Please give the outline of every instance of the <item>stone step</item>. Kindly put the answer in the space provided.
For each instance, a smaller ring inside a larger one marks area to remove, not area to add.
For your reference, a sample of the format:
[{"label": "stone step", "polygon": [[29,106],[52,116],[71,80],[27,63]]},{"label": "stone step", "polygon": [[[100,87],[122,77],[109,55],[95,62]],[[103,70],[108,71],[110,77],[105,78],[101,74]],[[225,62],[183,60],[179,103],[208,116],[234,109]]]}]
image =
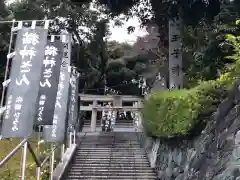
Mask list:
[{"label": "stone step", "polygon": [[109,146],[110,147],[106,146],[94,145],[90,145],[86,146],[82,146],[79,151],[84,150],[82,151],[89,149],[89,151],[91,151],[95,149],[97,151],[104,151],[102,150],[110,151],[108,150],[118,151],[133,150],[138,150],[140,147],[141,146],[137,147],[119,147],[121,146],[117,147],[113,147]]},{"label": "stone step", "polygon": [[133,147],[129,148],[125,147],[108,147],[92,146],[82,146],[81,148],[76,151],[79,152],[105,152],[103,151],[108,152],[131,152],[129,151],[133,152],[137,151],[138,152],[146,152],[142,149],[139,148],[141,147]]},{"label": "stone step", "polygon": [[74,162],[84,162],[84,163],[89,161],[94,162],[98,162],[100,161],[108,163],[111,161],[111,163],[128,163],[126,162],[133,163],[137,163],[135,162],[140,163],[138,162],[145,163],[150,163],[146,160],[148,159],[143,158],[145,159],[137,158],[139,159],[127,158],[129,159],[118,158],[112,158],[108,157],[104,158],[98,158],[100,157],[96,158],[89,157],[82,159],[84,158],[80,158],[76,157],[74,158]]},{"label": "stone step", "polygon": [[148,176],[150,175],[142,175],[130,174],[126,176],[115,175],[107,176],[109,175],[102,176],[104,175],[90,175],[86,176],[79,174],[80,175],[76,174],[73,174],[75,175],[69,174],[71,175],[68,175],[67,179],[64,180],[74,180],[72,179],[79,180],[96,180],[97,178],[100,179],[108,179],[106,180],[115,179],[119,180],[122,179],[128,180],[132,179],[137,180],[135,179],[144,180],[157,180],[156,175]]},{"label": "stone step", "polygon": [[104,172],[96,171],[95,172],[91,171],[85,172],[73,171],[69,171],[68,175],[72,175],[85,176],[112,176],[110,177],[115,176],[125,176],[123,177],[128,178],[130,176],[135,176],[133,175],[140,176],[144,176],[148,177],[151,176],[155,176],[155,173],[154,172],[148,173],[142,173],[131,171],[133,172],[119,172],[115,171],[115,172],[108,171]]},{"label": "stone step", "polygon": [[[82,148],[77,151],[81,152],[103,152],[101,151],[110,152],[130,152],[130,151],[132,152],[136,150],[136,151],[140,152],[144,152],[144,150],[138,148],[141,148],[139,147],[135,147],[129,148],[125,147],[127,148],[121,147],[112,147],[112,150],[111,147],[107,147],[103,146],[105,147],[97,146],[83,146]],[[88,148],[89,150],[89,151],[87,150]],[[95,148],[95,151],[94,150]]]},{"label": "stone step", "polygon": [[138,140],[111,140],[113,139],[105,140],[89,139],[90,140],[85,140],[81,142],[84,143],[88,143],[86,144],[94,143],[99,144],[103,143],[104,144],[108,143],[109,146],[110,144],[113,145],[122,143],[125,144],[138,144],[140,143],[136,141]]},{"label": "stone step", "polygon": [[[81,180],[119,180],[119,178],[118,177],[114,178],[110,177],[109,179],[108,177],[106,178],[98,177],[100,178],[95,177],[93,178],[81,178]],[[140,177],[138,178],[132,177],[134,178],[128,178],[128,180],[146,180],[146,179]],[[63,180],[79,180],[79,178],[75,177],[71,177],[73,178],[66,178]],[[156,178],[149,178],[151,179],[148,178],[147,180],[159,180]],[[124,177],[123,179],[125,179]]]},{"label": "stone step", "polygon": [[[84,162],[86,163],[82,162],[73,162],[72,166],[70,167],[82,167],[80,166],[92,167],[92,168],[100,166],[103,168],[101,169],[108,169],[110,168],[115,169],[119,169],[117,170],[121,171],[121,169],[125,169],[122,167],[129,167],[138,169],[139,167],[139,169],[144,168],[149,168],[149,163],[135,164],[137,163],[113,163],[109,164],[109,162]],[[89,165],[89,163],[92,163],[92,165]],[[87,169],[84,169],[84,171],[86,170],[87,172]]]},{"label": "stone step", "polygon": [[122,169],[120,166],[119,168],[115,168],[99,169],[95,169],[95,171],[92,167],[92,169],[85,169],[83,170],[85,171],[81,171],[84,169],[79,168],[71,168],[71,170],[69,172],[73,173],[72,172],[76,173],[81,172],[89,172],[94,174],[97,173],[109,173],[107,174],[111,173],[122,174],[130,173],[134,173],[138,172],[136,173],[147,174],[154,174],[153,170],[148,169],[142,170],[144,169],[136,169],[138,168],[134,169],[133,168],[131,169]]},{"label": "stone step", "polygon": [[[97,178],[99,177],[96,177],[92,178],[81,178],[81,180],[121,180],[117,177],[113,178],[115,177],[112,177],[108,178],[110,177],[103,178],[101,177]],[[137,178],[133,177],[132,178],[128,178],[128,180],[145,180],[147,179],[144,179],[145,177],[142,178],[142,177]],[[77,177],[73,177],[71,178],[67,178],[63,180],[79,180],[79,178]],[[148,178],[147,180],[159,180],[156,178]],[[123,179],[125,179],[124,177]]]},{"label": "stone step", "polygon": [[93,153],[95,154],[91,153],[83,153],[79,154],[75,154],[78,156],[82,158],[89,157],[87,158],[92,157],[111,157],[115,158],[113,157],[120,158],[139,158],[143,159],[141,158],[146,158],[146,156],[142,153],[137,154],[133,153],[135,154],[131,153],[133,154],[128,153],[130,154],[124,153],[115,154],[109,153]]},{"label": "stone step", "polygon": [[86,149],[90,147],[88,146],[92,147],[101,149],[99,148],[111,149],[109,148],[114,149],[120,148],[129,149],[127,148],[131,149],[136,148],[134,149],[138,148],[138,150],[141,146],[138,144],[134,144],[124,143],[112,144],[112,145],[104,143],[84,143],[79,145],[79,149]]},{"label": "stone step", "polygon": [[124,141],[126,142],[116,142],[112,144],[109,144],[109,141],[108,143],[106,142],[93,142],[89,141],[91,142],[82,142],[80,145],[81,148],[83,145],[104,145],[113,147],[115,146],[126,147],[137,146],[141,145],[138,143],[128,142]]},{"label": "stone step", "polygon": [[[153,169],[151,169],[147,166],[148,167],[144,166],[136,166],[138,167],[134,166],[117,166],[116,169],[120,169],[125,171],[126,169],[126,171],[130,170],[143,171],[143,172],[146,171],[151,171],[152,173]],[[101,170],[104,168],[100,166],[82,166],[80,167],[76,165],[72,165],[71,167],[71,171],[73,169],[78,169],[82,171],[85,171],[90,170],[90,171],[94,170],[99,171],[97,170]],[[110,167],[112,167],[111,165]],[[108,167],[109,169],[109,166]]]},{"label": "stone step", "polygon": [[111,159],[76,159],[72,162],[74,163],[78,163],[85,164],[89,163],[96,164],[126,164],[124,165],[133,164],[145,164],[149,165],[149,162],[146,160],[127,160]]},{"label": "stone step", "polygon": [[92,144],[90,143],[97,144],[102,144],[115,145],[122,144],[123,142],[123,146],[125,144],[130,145],[128,144],[132,145],[130,144],[134,145],[138,145],[139,143],[136,141],[123,140],[119,141],[113,140],[104,140],[106,141],[98,140],[100,141],[96,140],[88,140],[84,141],[80,144]]},{"label": "stone step", "polygon": [[143,158],[147,157],[143,154],[137,154],[133,153],[135,154],[119,153],[120,154],[113,153],[115,154],[109,153],[104,154],[102,153],[77,153],[76,155],[81,158],[85,158],[86,156],[89,157],[109,157],[124,158]]},{"label": "stone step", "polygon": [[105,157],[109,157],[124,158],[124,159],[129,158],[143,158],[147,157],[143,154],[137,154],[133,153],[135,154],[131,153],[132,154],[128,153],[129,154],[125,153],[121,153],[115,154],[117,153],[110,153],[112,152],[104,154],[102,153],[77,153],[76,155],[81,158],[83,158],[87,156],[88,157],[98,157],[102,158]]},{"label": "stone step", "polygon": [[114,146],[118,145],[121,146],[119,145],[124,146],[138,145],[140,144],[132,141],[118,141],[120,142],[115,141],[115,142],[110,140],[102,141],[95,141],[97,140],[93,141],[90,140],[86,142],[83,142],[79,145],[81,146],[83,144],[91,144],[96,145],[94,144],[103,145],[109,145]]},{"label": "stone step", "polygon": [[[135,123],[133,122],[116,122],[112,125],[120,125],[121,124],[133,126]],[[83,124],[83,128],[85,126],[89,126],[90,127],[91,126],[91,122],[86,122]],[[97,122],[96,125],[102,125],[102,123],[101,122]]]},{"label": "stone step", "polygon": [[97,157],[97,154],[76,154],[78,155],[74,157],[77,158],[85,158],[83,159],[88,158],[95,158],[104,159],[108,158],[115,159],[124,159],[122,160],[127,159],[145,159],[146,156],[142,155],[136,155],[132,154],[126,155],[128,154],[121,154],[123,155],[119,154],[118,155],[112,154],[111,153],[109,154],[104,155],[100,154]]},{"label": "stone step", "polygon": [[[115,122],[132,122],[135,120],[129,120],[131,119],[127,120],[129,119],[124,119],[120,120],[116,119],[118,120],[115,120]],[[91,122],[91,119],[87,119],[83,121],[84,123],[87,122]],[[101,122],[101,119],[97,119],[99,120],[96,120],[96,122]]]},{"label": "stone step", "polygon": [[131,159],[127,160],[126,158],[126,160],[122,159],[115,159],[107,158],[103,159],[99,158],[95,159],[76,159],[78,158],[74,159],[74,162],[77,163],[104,163],[102,164],[107,163],[109,164],[109,162],[114,163],[120,163],[125,164],[130,163],[135,164],[137,163],[138,165],[141,161],[141,163],[145,163],[149,164],[149,162],[145,159],[142,161],[139,160],[138,162],[136,161],[131,161]]},{"label": "stone step", "polygon": [[120,150],[125,149],[139,149],[140,147],[140,145],[132,146],[128,146],[126,145],[122,146],[118,145],[120,146],[109,145],[93,144],[83,144],[82,146],[81,144],[79,149],[85,150],[86,149],[90,149],[90,150],[94,149],[98,150],[99,149],[107,149],[105,150],[113,149],[117,150],[118,149],[122,149]]},{"label": "stone step", "polygon": [[[100,166],[101,166],[102,169],[106,168],[107,169],[111,168],[118,169],[124,169],[128,167],[131,168],[140,169],[144,168],[148,168],[150,169],[149,165],[147,164],[140,164],[142,165],[137,164],[133,164],[129,163],[126,167],[126,164],[108,164],[110,163],[106,164],[108,163],[103,164],[99,163],[100,164],[80,164],[82,163],[75,164],[75,163],[71,165],[71,169],[73,167],[79,168],[81,169],[83,167],[91,169],[92,168],[96,168]],[[84,171],[86,170],[88,169],[84,169]]]},{"label": "stone step", "polygon": [[125,178],[130,176],[132,175],[141,176],[145,176],[149,177],[150,176],[156,176],[156,173],[154,172],[141,172],[143,173],[132,171],[133,172],[129,172],[125,171],[127,172],[118,171],[112,172],[114,171],[107,171],[103,172],[102,170],[102,172],[98,171],[92,172],[94,171],[85,171],[81,172],[77,171],[70,171],[69,170],[68,175],[80,175],[81,177],[81,175],[85,176],[83,175],[92,176],[90,175],[97,176],[95,175],[110,176],[114,175],[117,176],[125,176]]},{"label": "stone step", "polygon": [[150,166],[148,159],[145,154],[145,152],[140,146],[135,133],[109,132],[111,133],[100,133],[101,135],[94,134],[83,137],[81,142],[78,147],[67,171],[63,180],[99,180],[97,179],[106,180],[120,180],[124,179],[129,180],[157,180],[156,174]]},{"label": "stone step", "polygon": [[[91,151],[83,150],[79,150],[75,152],[80,153],[99,153],[97,152],[102,153],[138,153],[136,154],[142,153],[142,154],[146,152],[142,150],[132,149],[128,150],[130,149],[122,149],[118,148],[120,149],[108,150],[103,150],[103,149],[101,150],[99,149],[95,151],[89,150]],[[137,151],[134,151],[135,150]]]}]

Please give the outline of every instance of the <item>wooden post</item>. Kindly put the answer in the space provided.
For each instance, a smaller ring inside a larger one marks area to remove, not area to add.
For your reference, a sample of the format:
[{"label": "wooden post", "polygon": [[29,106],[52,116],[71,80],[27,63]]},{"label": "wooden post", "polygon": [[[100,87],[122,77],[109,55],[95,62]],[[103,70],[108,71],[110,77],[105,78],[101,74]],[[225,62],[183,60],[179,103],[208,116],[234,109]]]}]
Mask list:
[{"label": "wooden post", "polygon": [[96,125],[97,115],[97,111],[94,107],[98,106],[97,105],[97,101],[93,101],[92,108],[93,106],[92,110],[91,121],[91,132],[96,132]]}]

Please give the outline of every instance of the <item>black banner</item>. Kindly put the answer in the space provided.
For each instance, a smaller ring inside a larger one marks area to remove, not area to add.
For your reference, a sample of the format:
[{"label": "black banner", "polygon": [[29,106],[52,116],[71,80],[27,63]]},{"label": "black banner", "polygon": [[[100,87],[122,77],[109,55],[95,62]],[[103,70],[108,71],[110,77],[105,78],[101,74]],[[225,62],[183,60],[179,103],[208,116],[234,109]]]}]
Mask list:
[{"label": "black banner", "polygon": [[69,108],[68,123],[68,127],[75,127],[76,123],[77,123],[78,113],[78,94],[79,78],[79,73],[74,69],[73,69],[71,74],[70,85],[70,90]]},{"label": "black banner", "polygon": [[66,128],[66,122],[67,116],[69,91],[70,73],[70,69],[65,67],[66,68],[62,67],[61,69],[59,82],[57,95],[56,100],[54,113],[53,118],[53,125],[51,126],[44,126],[44,138],[46,142],[60,142],[64,141]]},{"label": "black banner", "polygon": [[39,82],[41,78],[41,72],[43,64],[44,54],[44,49],[46,45],[48,30],[40,27],[36,27],[35,29],[27,28],[25,27],[19,30],[17,37],[15,49],[15,55],[13,58],[11,71],[10,76],[11,81],[8,87],[6,102],[7,109],[4,115],[2,130],[2,138],[24,138],[32,133],[36,112],[36,104],[38,96],[39,88]]},{"label": "black banner", "polygon": [[61,65],[62,61],[63,49],[63,43],[59,40],[55,39],[54,41],[48,40],[44,53],[45,57],[43,61],[42,75],[40,83],[40,86],[38,98],[38,106],[36,116],[36,125],[52,125],[53,121],[53,115],[55,107],[54,105],[56,101],[59,79]]},{"label": "black banner", "polygon": [[[66,124],[68,107],[69,89],[70,76],[71,48],[71,38],[70,34],[61,34],[61,39],[64,45],[63,52],[62,62],[61,66],[59,83],[58,88],[58,93],[56,94],[60,95],[61,93],[61,96],[57,96],[57,100],[55,104],[55,107],[53,119],[53,125],[48,125],[44,126],[43,133],[44,140],[47,142],[61,142],[65,140],[65,136],[67,123]],[[60,103],[61,107],[57,105],[59,105]],[[59,87],[63,87],[63,89],[61,88]]]}]

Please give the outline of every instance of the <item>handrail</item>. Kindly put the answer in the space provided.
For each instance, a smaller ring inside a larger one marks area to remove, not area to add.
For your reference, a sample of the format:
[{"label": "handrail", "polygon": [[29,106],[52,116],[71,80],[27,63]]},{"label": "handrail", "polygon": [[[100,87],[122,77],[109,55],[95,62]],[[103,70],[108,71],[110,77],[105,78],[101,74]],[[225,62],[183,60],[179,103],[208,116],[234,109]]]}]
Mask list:
[{"label": "handrail", "polygon": [[28,144],[28,149],[32,156],[37,166],[37,167],[41,167],[44,166],[44,165],[50,157],[51,154],[56,151],[59,147],[60,146],[56,146],[45,158],[42,162],[39,159],[33,149],[31,145],[28,141],[28,138],[26,138],[20,142],[2,161],[0,161],[0,168],[4,166],[12,157],[13,156],[17,153],[20,148],[26,143]]},{"label": "handrail", "polygon": [[6,157],[1,161],[0,162],[0,168],[11,159],[11,157],[15,155],[18,151],[28,140],[28,138],[26,138],[20,142]]},{"label": "handrail", "polygon": [[52,153],[53,153],[58,149],[60,148],[59,144],[58,146],[55,146],[54,149],[52,149],[50,153],[49,152],[49,156],[48,154],[42,162],[41,161],[40,167],[43,167],[45,164],[50,158]]},{"label": "handrail", "polygon": [[[37,175],[36,173],[37,179],[38,180],[40,180],[40,175],[41,177],[40,171],[41,173],[41,168],[48,162],[56,150],[59,149],[60,145],[55,146],[45,158],[41,161],[39,157],[36,154],[33,149],[31,145],[28,141],[28,137],[27,137],[18,144],[1,162],[0,160],[0,168],[4,166],[19,150],[22,146],[23,147],[27,149],[25,151],[29,150],[30,154],[31,154],[36,165],[37,171]],[[22,168],[24,168],[23,172],[25,170],[25,165],[23,165]],[[22,176],[24,176],[24,172],[23,173]],[[25,178],[21,178],[23,179]],[[24,163],[25,164],[25,161]]]},{"label": "handrail", "polygon": [[60,148],[60,146],[55,146],[45,158],[42,162],[41,161],[40,167],[43,167],[47,161],[48,161],[51,156],[51,154],[55,152],[56,150]]}]

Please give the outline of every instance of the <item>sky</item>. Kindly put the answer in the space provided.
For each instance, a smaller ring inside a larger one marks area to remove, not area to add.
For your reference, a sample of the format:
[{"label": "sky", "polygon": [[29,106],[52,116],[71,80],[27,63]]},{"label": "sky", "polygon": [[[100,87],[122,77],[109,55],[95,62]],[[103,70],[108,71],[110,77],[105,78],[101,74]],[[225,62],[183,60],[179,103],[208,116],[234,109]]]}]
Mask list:
[{"label": "sky", "polygon": [[[133,17],[132,19],[129,19],[129,21],[125,22],[125,24],[120,27],[114,27],[113,22],[110,23],[110,28],[112,35],[110,36],[110,40],[115,40],[122,43],[123,42],[130,43],[128,44],[133,44],[136,40],[139,35],[141,37],[147,34],[147,32],[143,29],[140,28],[140,23],[137,17]],[[135,31],[129,35],[126,28],[130,26],[134,26],[135,27]]]},{"label": "sky", "polygon": [[[141,37],[147,34],[147,32],[143,29],[140,28],[140,23],[137,17],[133,17],[126,22],[120,27],[115,27],[113,22],[111,20],[110,25],[111,35],[109,39],[109,40],[113,40],[117,41],[121,43],[125,42],[126,43],[133,44],[136,40],[139,35]],[[129,35],[126,28],[130,26],[134,26],[135,27],[135,31]],[[11,3],[17,0],[7,0],[7,3]]]}]

